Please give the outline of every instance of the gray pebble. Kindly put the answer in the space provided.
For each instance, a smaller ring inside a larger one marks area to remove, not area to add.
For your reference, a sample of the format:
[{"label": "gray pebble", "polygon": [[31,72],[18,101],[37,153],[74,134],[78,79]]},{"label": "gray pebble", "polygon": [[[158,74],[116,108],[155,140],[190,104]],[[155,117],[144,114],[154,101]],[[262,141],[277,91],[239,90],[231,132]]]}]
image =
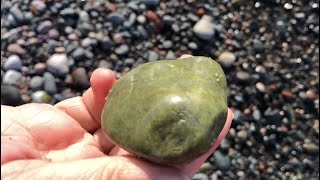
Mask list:
[{"label": "gray pebble", "polygon": [[48,71],[54,74],[59,76],[63,76],[67,74],[69,71],[69,64],[68,59],[66,55],[67,54],[61,53],[57,54],[57,53],[49,57],[49,58],[46,63],[47,63],[47,67]]},{"label": "gray pebble", "polygon": [[55,78],[51,73],[47,72],[45,72],[43,76],[44,81],[43,88],[48,94],[52,95],[56,93],[57,93],[57,88]]},{"label": "gray pebble", "polygon": [[153,51],[149,51],[148,54],[148,61],[155,61],[159,59],[159,54],[157,52]]},{"label": "gray pebble", "polygon": [[3,66],[4,70],[10,70],[8,69],[16,70],[20,70],[22,66],[22,63],[20,57],[16,55],[12,55],[8,57]]},{"label": "gray pebble", "polygon": [[35,76],[33,77],[32,77],[29,83],[30,88],[34,91],[41,90],[43,86],[43,82],[44,82],[43,78],[39,76]]},{"label": "gray pebble", "polygon": [[1,104],[4,105],[17,106],[22,104],[22,100],[20,94],[20,89],[15,86],[9,85],[7,85],[1,84]]},{"label": "gray pebble", "polygon": [[120,45],[119,47],[115,49],[115,53],[118,55],[126,55],[129,51],[129,47],[125,44]]},{"label": "gray pebble", "polygon": [[2,79],[2,83],[5,84],[16,85],[20,85],[22,82],[22,75],[21,73],[14,70],[9,70],[7,71],[6,71]]},{"label": "gray pebble", "polygon": [[230,168],[231,164],[231,160],[228,154],[223,154],[220,150],[216,150],[213,155],[214,159],[214,163],[217,168],[218,169],[222,171],[226,171]]},{"label": "gray pebble", "polygon": [[209,180],[209,178],[207,174],[201,173],[196,173],[192,178],[192,180]]},{"label": "gray pebble", "polygon": [[194,25],[193,29],[194,33],[201,39],[205,40],[209,40],[208,41],[212,39],[214,35],[214,24],[212,22],[212,17],[207,15],[205,15]]}]

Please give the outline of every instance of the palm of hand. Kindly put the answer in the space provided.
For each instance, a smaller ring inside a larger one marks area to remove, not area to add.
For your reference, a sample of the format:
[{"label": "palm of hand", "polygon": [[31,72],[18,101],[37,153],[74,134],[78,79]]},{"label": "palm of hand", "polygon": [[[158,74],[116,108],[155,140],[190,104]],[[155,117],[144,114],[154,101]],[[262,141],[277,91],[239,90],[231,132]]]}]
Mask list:
[{"label": "palm of hand", "polygon": [[225,136],[230,126],[232,117],[231,113],[228,114],[228,120],[223,130],[215,144],[209,152],[192,163],[175,167],[167,167],[154,164],[141,160],[108,141],[101,131],[99,119],[104,102],[105,97],[115,81],[115,79],[111,71],[99,69],[93,73],[91,80],[92,87],[82,97],[78,97],[63,101],[55,106],[30,104],[14,108],[12,107],[3,107],[1,115],[1,164],[2,178],[6,177],[26,179],[26,177],[37,179],[49,178],[50,179],[120,179],[183,179],[182,173],[190,176],[191,178],[205,160],[214,150]]}]

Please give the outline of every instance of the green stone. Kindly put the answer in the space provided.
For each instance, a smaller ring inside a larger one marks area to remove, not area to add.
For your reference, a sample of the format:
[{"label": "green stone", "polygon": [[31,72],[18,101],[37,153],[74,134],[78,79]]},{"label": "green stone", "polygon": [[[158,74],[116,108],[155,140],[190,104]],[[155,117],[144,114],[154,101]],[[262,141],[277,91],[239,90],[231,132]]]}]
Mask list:
[{"label": "green stone", "polygon": [[227,115],[227,85],[225,75],[220,65],[216,61],[206,57],[197,56],[179,60],[162,60],[146,63],[137,67],[118,80],[106,98],[107,102],[103,110],[102,117],[102,128],[110,140],[124,149],[138,156],[153,162],[163,164],[170,164],[187,163],[206,153],[214,143],[225,123]]}]

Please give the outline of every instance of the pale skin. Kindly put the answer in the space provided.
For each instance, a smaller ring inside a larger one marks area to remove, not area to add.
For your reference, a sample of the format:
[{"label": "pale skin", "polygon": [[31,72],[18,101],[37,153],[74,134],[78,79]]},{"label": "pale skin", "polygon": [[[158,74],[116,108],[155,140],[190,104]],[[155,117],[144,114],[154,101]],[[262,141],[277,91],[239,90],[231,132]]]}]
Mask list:
[{"label": "pale skin", "polygon": [[[108,140],[103,133],[101,129],[100,116],[105,103],[105,98],[116,80],[112,71],[107,69],[98,69],[93,72],[90,80],[91,86],[81,97],[76,97],[65,100],[53,106],[42,104],[28,104],[16,107],[5,106],[1,106],[1,179],[35,179],[57,179],[61,180],[70,179],[88,179],[129,180],[170,179],[178,180],[181,179],[191,179],[198,170],[202,164],[214,151],[226,135],[231,125],[233,114],[229,108],[228,113],[228,117],[223,129],[214,144],[208,152],[191,163],[174,166],[165,166],[152,163],[136,157]],[[190,55],[185,55],[180,58],[188,57]]]}]

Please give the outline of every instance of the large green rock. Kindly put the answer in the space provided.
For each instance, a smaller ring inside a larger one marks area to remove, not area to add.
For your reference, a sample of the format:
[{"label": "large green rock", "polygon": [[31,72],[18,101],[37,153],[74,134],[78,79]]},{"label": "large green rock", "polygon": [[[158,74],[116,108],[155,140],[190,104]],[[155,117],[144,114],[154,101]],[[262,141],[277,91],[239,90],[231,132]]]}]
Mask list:
[{"label": "large green rock", "polygon": [[213,144],[223,127],[225,123],[227,115],[227,85],[225,76],[223,70],[217,62],[207,57],[193,57],[180,60],[163,60],[147,63],[139,66],[129,72],[116,83],[110,92],[107,98],[107,102],[103,110],[102,117],[102,127],[109,139],[126,150],[130,152],[153,162],[164,164],[169,164],[186,163],[191,161],[207,152]]}]

